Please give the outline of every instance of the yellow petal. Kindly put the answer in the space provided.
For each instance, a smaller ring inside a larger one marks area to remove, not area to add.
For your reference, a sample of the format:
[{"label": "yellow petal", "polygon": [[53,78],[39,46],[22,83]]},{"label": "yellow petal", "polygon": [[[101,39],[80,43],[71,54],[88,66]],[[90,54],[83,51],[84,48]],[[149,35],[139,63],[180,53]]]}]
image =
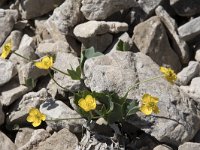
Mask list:
[{"label": "yellow petal", "polygon": [[140,107],[140,111],[146,115],[150,115],[152,113],[152,109],[147,107],[148,106],[143,105]]},{"label": "yellow petal", "polygon": [[92,110],[94,110],[96,107],[96,102],[95,97],[94,99],[91,95],[87,95],[85,99],[86,103],[87,104],[89,109]]},{"label": "yellow petal", "polygon": [[35,127],[36,127],[40,125],[41,124],[41,120],[37,119],[31,124]]},{"label": "yellow petal", "polygon": [[31,108],[29,111],[29,115],[32,116],[34,116],[38,114],[39,112],[40,111],[36,108]]},{"label": "yellow petal", "polygon": [[142,104],[146,104],[150,102],[150,100],[151,96],[148,94],[144,94],[142,98]]},{"label": "yellow petal", "polygon": [[41,115],[41,120],[44,121],[46,120],[46,115],[42,114]]},{"label": "yellow petal", "polygon": [[150,99],[150,101],[156,104],[158,103],[159,99],[156,97],[151,96]]},{"label": "yellow petal", "polygon": [[86,102],[85,99],[81,98],[78,102],[78,104],[83,110],[87,112],[88,111],[90,110],[88,107]]},{"label": "yellow petal", "polygon": [[34,63],[37,68],[42,69],[49,69],[41,62],[36,62]]},{"label": "yellow petal", "polygon": [[153,112],[156,114],[158,114],[160,111],[158,107],[159,106],[155,106],[153,109]]},{"label": "yellow petal", "polygon": [[27,122],[34,122],[35,118],[36,120],[35,116],[30,116],[30,115],[26,118]]}]

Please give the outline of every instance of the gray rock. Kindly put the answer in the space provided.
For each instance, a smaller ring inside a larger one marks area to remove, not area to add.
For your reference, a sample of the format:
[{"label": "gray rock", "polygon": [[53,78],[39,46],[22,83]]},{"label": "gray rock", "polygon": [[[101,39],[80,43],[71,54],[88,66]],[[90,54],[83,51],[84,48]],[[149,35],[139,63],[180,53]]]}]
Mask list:
[{"label": "gray rock", "polygon": [[30,128],[20,128],[16,135],[15,142],[15,146],[16,144],[17,148],[19,148],[26,144],[30,139],[32,135],[32,134],[34,131],[34,129]]},{"label": "gray rock", "polygon": [[2,44],[6,38],[11,32],[18,17],[18,13],[17,10],[8,10],[0,9],[0,34],[1,32],[0,37],[0,45],[2,45]]},{"label": "gray rock", "polygon": [[199,150],[200,146],[200,143],[187,142],[185,143],[184,144],[179,146],[178,149],[179,150]]},{"label": "gray rock", "polygon": [[18,86],[8,90],[2,92],[2,104],[6,106],[8,106],[12,104],[14,102],[19,98],[25,94],[29,91],[31,90],[31,89],[23,85],[18,85]]},{"label": "gray rock", "polygon": [[88,0],[83,0],[81,10],[86,19],[91,20],[103,20],[110,16],[116,12],[117,12],[124,9],[128,9],[134,6],[138,6],[137,2],[134,0],[123,0],[125,1],[118,0],[112,1],[114,0],[92,0],[94,1]]},{"label": "gray rock", "polygon": [[129,30],[128,29],[128,25],[127,23],[113,22],[97,21],[88,21],[88,22],[77,25],[74,29],[74,33],[77,38],[82,39],[93,37],[97,35],[101,35],[107,33],[117,33],[125,31]]},{"label": "gray rock", "polygon": [[[22,65],[22,67],[26,64],[30,62],[30,60],[33,60],[37,59],[38,58],[36,54],[35,53],[34,49],[30,46],[24,46],[26,47],[22,47],[14,52],[16,52],[16,53],[21,55],[26,58],[28,58],[26,59],[23,58],[13,53],[11,55],[9,59],[11,61],[18,66],[17,67],[17,68],[21,67]],[[27,59],[28,59],[29,59],[28,61]]]},{"label": "gray rock", "polygon": [[0,119],[1,117],[0,121],[0,125],[2,125],[4,122],[5,115],[2,109],[1,98],[0,99]]},{"label": "gray rock", "polygon": [[[158,141],[167,143],[175,145],[191,140],[199,129],[199,126],[196,125],[200,123],[199,112],[195,102],[181,91],[180,91],[178,87],[169,83],[164,79],[158,79],[156,81],[140,85],[134,90],[129,93],[128,98],[140,100],[144,93],[148,93],[159,98],[159,104],[160,112],[158,115],[146,116],[142,115],[139,111],[136,116],[130,117],[127,121],[131,124],[135,125],[143,130],[147,133],[155,137]],[[140,82],[155,76],[162,75],[159,71],[159,66],[154,63],[149,57],[141,53],[123,52],[116,51],[104,56],[95,57],[90,59],[86,60],[84,67],[85,77],[86,77],[85,84],[93,91],[101,92],[104,91],[114,91],[120,95],[123,96],[131,86],[138,82]]]},{"label": "gray rock", "polygon": [[27,80],[31,79],[35,80],[33,81],[36,82],[38,78],[44,76],[48,75],[48,70],[40,69],[35,66],[32,62],[30,62],[22,66],[20,66],[20,68],[18,70],[19,82],[21,83],[19,84],[26,85],[27,81]]},{"label": "gray rock", "polygon": [[26,34],[24,34],[21,40],[19,47],[19,49],[22,49],[23,47],[32,46],[30,47],[35,48],[36,47],[35,42],[33,38]]},{"label": "gray rock", "polygon": [[17,148],[15,144],[2,132],[0,130],[0,142],[1,140],[0,145],[0,149],[3,150],[17,150]]},{"label": "gray rock", "polygon": [[167,66],[171,68],[176,72],[180,71],[181,67],[181,64],[177,55],[172,49],[168,40],[167,34],[166,33],[165,28],[158,17],[154,16],[156,17],[152,17],[146,21],[139,24],[134,28],[134,32],[133,39],[135,43],[138,48],[142,53],[146,54],[152,58],[158,65],[163,66]]},{"label": "gray rock", "polygon": [[[28,132],[22,133],[23,134],[29,136],[27,137],[28,139],[24,139],[25,141],[24,141],[22,142],[26,144],[20,147],[18,147],[18,150],[37,150],[36,146],[40,144],[40,142],[46,141],[44,140],[48,139],[51,136],[50,133],[49,134],[46,130],[42,129],[37,129],[39,130],[34,130],[31,135],[27,135],[26,133]],[[26,138],[25,137],[21,137],[20,141],[22,138]],[[27,141],[28,140],[28,142],[25,142],[27,143],[24,142]],[[28,134],[30,134],[29,132]]]},{"label": "gray rock", "polygon": [[[79,64],[78,57],[74,56],[73,54],[69,53],[58,52],[56,56],[55,62],[54,63],[54,67],[67,73],[67,69],[71,69],[71,67],[75,69],[79,66]],[[81,84],[79,80],[72,80],[71,77],[70,77],[59,72],[55,72],[54,75],[54,79],[63,87],[67,90],[77,91],[80,87],[80,83]],[[59,87],[58,87],[59,89],[61,88]]]},{"label": "gray rock", "polygon": [[181,85],[187,85],[193,78],[198,76],[200,72],[200,66],[198,62],[194,61],[190,61],[188,66],[184,68],[183,69],[182,71],[177,74],[177,82]]},{"label": "gray rock", "polygon": [[46,149],[51,150],[75,150],[78,145],[78,141],[77,137],[68,130],[68,129],[65,128],[61,130],[57,133],[55,133],[50,137],[43,142],[42,142],[35,148],[32,150],[42,150]]},{"label": "gray rock", "polygon": [[[84,122],[84,119],[82,119],[81,118],[81,116],[75,111],[70,108],[65,104],[61,101],[57,100],[50,100],[50,99],[44,102],[44,103],[40,105],[40,111],[44,114],[46,115],[48,121],[46,121],[47,125],[51,127],[53,129],[58,129],[67,128],[72,132],[77,133],[81,133],[82,131],[82,126]],[[69,118],[71,118],[80,118],[81,119],[71,119]],[[67,120],[56,120],[56,119],[65,119]],[[49,121],[52,120],[53,120],[53,121]]]},{"label": "gray rock", "polygon": [[181,89],[191,97],[195,99],[196,101],[200,102],[200,77],[195,77],[197,78],[193,78],[189,86],[180,86]]},{"label": "gray rock", "polygon": [[81,4],[81,0],[75,0],[77,1],[71,0],[67,0],[69,1],[66,1],[59,7],[55,9],[52,15],[47,21],[46,23],[47,29],[51,35],[54,40],[66,40],[65,35],[68,34],[73,27],[78,24],[84,20],[82,13],[80,11]]},{"label": "gray rock", "polygon": [[179,27],[178,30],[180,37],[184,40],[188,41],[192,39],[198,35],[200,35],[200,17],[196,17],[198,18],[193,19],[185,24]]},{"label": "gray rock", "polygon": [[199,62],[200,62],[200,49],[196,51],[195,56],[195,60]]},{"label": "gray rock", "polygon": [[189,55],[189,50],[188,46],[186,42],[180,38],[177,32],[177,25],[174,19],[166,12],[162,6],[160,6],[156,8],[155,12],[156,14],[161,20],[165,26],[169,34],[169,38],[171,39],[172,43],[172,47],[175,51],[178,54],[179,58],[183,64],[187,64],[189,61],[190,56]]},{"label": "gray rock", "polygon": [[49,12],[53,10],[63,2],[65,0],[22,0],[24,1],[20,1],[20,12],[23,19],[30,19],[41,16],[48,13]]},{"label": "gray rock", "polygon": [[174,150],[172,148],[168,146],[163,144],[164,145],[159,145],[154,148],[153,150]]},{"label": "gray rock", "polygon": [[12,77],[14,77],[17,73],[17,71],[14,65],[11,61],[4,59],[0,58],[0,86],[4,85],[6,83],[12,79]]},{"label": "gray rock", "polygon": [[139,0],[138,2],[140,6],[141,8],[142,6],[142,8],[146,14],[151,15],[153,12],[154,14],[154,11],[158,5],[159,5],[165,0],[157,0],[151,1],[153,0]]},{"label": "gray rock", "polygon": [[178,15],[183,16],[192,16],[196,14],[199,14],[200,12],[200,1],[198,0],[194,0],[190,1],[186,0],[170,0],[170,4],[174,9]]},{"label": "gray rock", "polygon": [[95,51],[98,51],[103,53],[108,47],[109,46],[111,45],[113,40],[113,36],[111,34],[107,33],[106,34],[100,35],[99,35],[85,39],[80,39],[80,40],[82,43],[84,48],[87,48],[94,47]]},{"label": "gray rock", "polygon": [[7,121],[7,124],[11,126],[15,124],[23,125],[29,123],[26,120],[26,118],[30,109],[35,107],[38,108],[42,102],[46,101],[48,98],[48,94],[46,90],[47,89],[41,89],[40,91],[36,92],[30,92],[23,96],[23,97],[19,102],[18,100],[17,105],[15,105],[6,121]]},{"label": "gray rock", "polygon": [[71,51],[68,43],[63,41],[57,41],[54,43],[40,43],[37,48],[36,51],[37,54],[41,57],[45,56],[46,55],[54,55],[58,52],[62,52],[69,53]]}]

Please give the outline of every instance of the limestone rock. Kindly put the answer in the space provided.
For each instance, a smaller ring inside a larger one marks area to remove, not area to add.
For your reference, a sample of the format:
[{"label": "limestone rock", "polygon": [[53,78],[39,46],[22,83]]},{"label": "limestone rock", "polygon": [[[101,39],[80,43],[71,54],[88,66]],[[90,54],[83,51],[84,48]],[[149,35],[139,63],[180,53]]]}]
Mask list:
[{"label": "limestone rock", "polygon": [[181,64],[177,55],[172,49],[169,43],[167,35],[164,27],[159,18],[159,17],[154,16],[156,17],[152,17],[146,21],[139,24],[134,28],[134,32],[133,39],[136,45],[141,52],[151,57],[158,65],[163,66],[167,66],[175,70],[175,72],[176,72],[180,71],[181,67]]},{"label": "limestone rock", "polygon": [[2,45],[2,44],[6,38],[11,32],[18,17],[18,13],[17,10],[8,10],[0,9],[0,34],[1,32],[0,37],[0,45]]},{"label": "limestone rock", "polygon": [[200,72],[200,66],[198,62],[194,61],[190,61],[188,66],[184,68],[183,69],[182,71],[177,74],[178,83],[181,85],[187,85],[193,78],[198,76]]},{"label": "limestone rock", "polygon": [[183,64],[187,64],[189,61],[190,56],[189,54],[189,50],[188,46],[186,42],[180,38],[177,32],[177,25],[174,19],[166,12],[162,6],[160,6],[156,8],[155,12],[156,14],[161,20],[165,26],[169,34],[169,38],[171,39],[172,43],[172,47],[176,53],[177,53],[180,60]]},{"label": "limestone rock", "polygon": [[67,0],[69,1],[66,1],[59,7],[55,9],[52,15],[47,21],[46,23],[47,29],[55,41],[58,40],[66,40],[65,35],[68,34],[69,34],[70,30],[71,29],[76,25],[84,20],[81,12],[80,11],[81,4],[81,0],[75,0],[77,1],[71,0]]},{"label": "limestone rock", "polygon": [[65,0],[22,0],[24,1],[20,1],[20,12],[23,19],[28,19],[26,20],[41,16],[45,14],[46,14],[51,11],[62,3]]},{"label": "limestone rock", "polygon": [[92,0],[94,1],[88,0],[83,0],[81,10],[86,19],[91,20],[103,20],[110,16],[116,12],[117,12],[124,9],[128,9],[134,6],[138,6],[137,2],[134,0],[122,0],[124,1],[118,0],[114,0],[116,1],[110,0]]},{"label": "limestone rock", "polygon": [[69,130],[65,128],[61,130],[58,133],[54,133],[52,136],[47,139],[45,140],[47,141],[42,142],[34,149],[32,150],[42,150],[46,149],[51,150],[75,150],[78,144],[78,140],[76,136],[69,131]]},{"label": "limestone rock", "polygon": [[194,0],[190,1],[186,0],[170,0],[170,4],[174,9],[178,15],[183,16],[192,16],[196,14],[199,14],[200,12],[200,1],[198,0]]},{"label": "limestone rock", "polygon": [[184,40],[188,41],[192,39],[198,35],[200,35],[200,17],[196,17],[198,18],[193,19],[185,24],[179,27],[178,30],[180,37]]},{"label": "limestone rock", "polygon": [[17,150],[17,148],[15,144],[2,132],[0,130],[0,142],[1,140],[0,145],[0,149],[3,150]]},{"label": "limestone rock", "polygon": [[16,103],[18,104],[12,109],[10,114],[6,121],[7,121],[7,124],[13,126],[11,125],[17,124],[21,125],[28,124],[28,121],[27,123],[26,118],[30,109],[34,107],[38,108],[42,102],[46,101],[48,98],[48,94],[46,90],[47,89],[41,89],[40,91],[36,92],[30,92],[24,95],[22,99]]},{"label": "limestone rock", "polygon": [[200,144],[199,143],[188,142],[184,143],[184,144],[179,146],[178,149],[179,150],[199,150]]},{"label": "limestone rock", "polygon": [[31,46],[33,48],[35,48],[36,47],[35,42],[33,38],[26,34],[24,34],[22,38],[20,43],[19,48],[20,49],[24,47]]},{"label": "limestone rock", "polygon": [[[128,98],[140,100],[144,93],[148,93],[159,98],[159,103],[160,113],[157,115],[145,116],[138,112],[137,117],[133,116],[129,118],[128,122],[140,128],[149,134],[155,137],[158,141],[163,142],[169,143],[174,145],[178,145],[193,138],[196,133],[199,129],[199,126],[196,125],[200,123],[199,113],[197,104],[190,98],[185,94],[176,86],[169,83],[164,79],[160,79],[153,82],[148,83],[139,85],[137,88],[129,93]],[[159,66],[154,63],[149,57],[141,53],[123,52],[116,51],[103,56],[96,57],[86,60],[84,67],[85,77],[86,77],[85,84],[93,91],[101,92],[104,91],[113,91],[117,92],[121,96],[123,96],[131,86],[138,82],[160,75]]]},{"label": "limestone rock", "polygon": [[153,150],[174,150],[172,148],[168,146],[163,144],[164,145],[159,145],[154,148]]},{"label": "limestone rock", "polygon": [[98,35],[101,35],[107,33],[118,33],[123,31],[127,31],[128,29],[128,24],[124,23],[117,22],[113,22],[97,21],[88,21],[88,22],[77,25],[74,29],[74,33],[76,37],[80,39],[80,38],[83,39],[91,37]]},{"label": "limestone rock", "polygon": [[5,59],[0,58],[0,86],[4,85],[6,83],[12,79],[12,77],[14,77],[17,73],[17,71],[14,64],[10,61]]},{"label": "limestone rock", "polygon": [[196,51],[195,56],[195,60],[199,62],[200,62],[200,49]]},{"label": "limestone rock", "polygon": [[[40,105],[40,111],[46,115],[47,119],[48,120],[62,119],[66,119],[66,120],[51,121],[46,121],[47,125],[51,127],[53,129],[57,129],[68,128],[71,132],[80,133],[82,132],[82,126],[84,122],[84,118],[83,120],[80,115],[75,111],[70,108],[62,102],[63,101],[48,99],[50,100],[45,101],[44,103]],[[67,119],[65,118],[81,118],[79,119]]]}]

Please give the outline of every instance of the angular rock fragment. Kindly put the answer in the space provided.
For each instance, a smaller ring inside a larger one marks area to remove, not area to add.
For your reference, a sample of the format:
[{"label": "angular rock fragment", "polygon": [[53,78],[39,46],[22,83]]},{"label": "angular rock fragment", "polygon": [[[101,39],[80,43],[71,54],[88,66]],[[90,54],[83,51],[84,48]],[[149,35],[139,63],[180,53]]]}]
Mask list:
[{"label": "angular rock fragment", "polygon": [[3,150],[17,150],[17,148],[15,144],[2,132],[0,130],[0,140],[1,138],[0,143],[0,149]]},{"label": "angular rock fragment", "polygon": [[199,150],[200,144],[200,143],[187,142],[183,144],[178,147],[178,150]]}]

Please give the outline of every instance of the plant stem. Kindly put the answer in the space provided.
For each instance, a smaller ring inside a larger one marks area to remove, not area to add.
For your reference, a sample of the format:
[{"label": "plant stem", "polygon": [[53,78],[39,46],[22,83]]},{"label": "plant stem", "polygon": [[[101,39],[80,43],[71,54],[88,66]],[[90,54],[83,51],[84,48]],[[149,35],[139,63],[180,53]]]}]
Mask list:
[{"label": "plant stem", "polygon": [[70,75],[54,67],[50,67],[55,71],[57,71],[65,75],[69,76]]},{"label": "plant stem", "polygon": [[44,120],[47,121],[59,121],[64,120],[77,119],[84,119],[81,117],[77,118],[64,118],[58,119],[60,118],[49,120]]},{"label": "plant stem", "polygon": [[17,53],[13,51],[12,53],[13,53],[18,56],[24,59],[32,62],[33,61],[25,57],[20,54]]}]

